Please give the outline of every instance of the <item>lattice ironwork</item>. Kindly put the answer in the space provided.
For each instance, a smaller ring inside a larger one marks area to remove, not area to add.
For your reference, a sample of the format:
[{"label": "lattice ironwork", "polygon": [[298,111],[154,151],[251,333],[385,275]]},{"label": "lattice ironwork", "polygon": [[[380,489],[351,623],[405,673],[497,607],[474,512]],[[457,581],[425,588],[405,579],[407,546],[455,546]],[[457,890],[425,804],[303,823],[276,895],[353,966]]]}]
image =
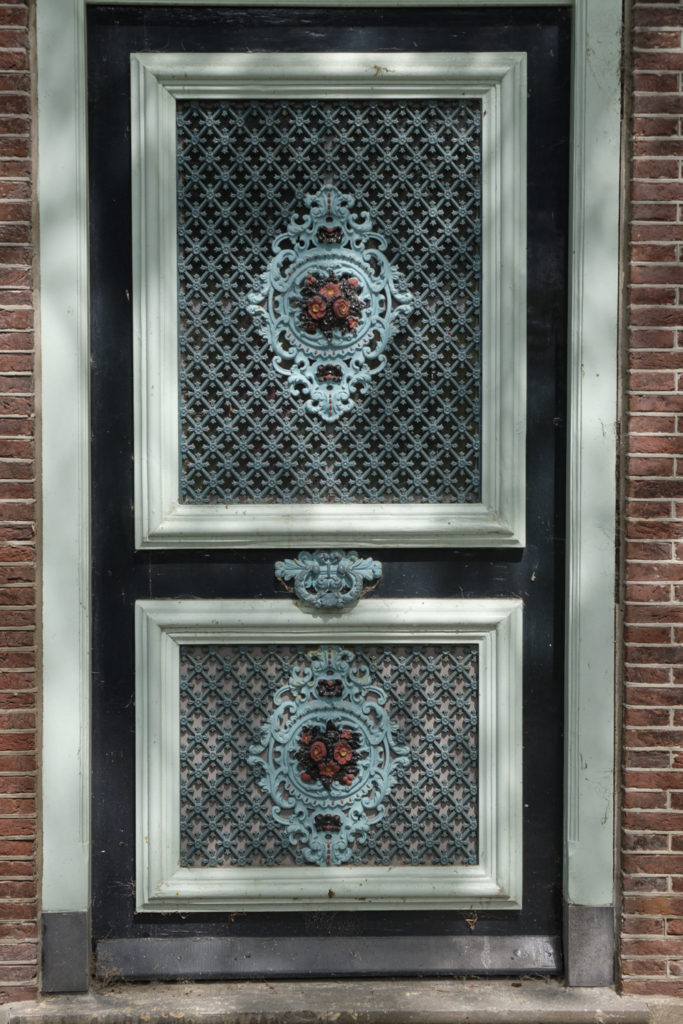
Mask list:
[{"label": "lattice ironwork", "polygon": [[[194,100],[177,103],[180,384],[180,500],[185,503],[410,502],[471,502],[480,500],[481,393],[481,105],[475,100],[216,101]],[[325,422],[288,391],[283,375],[273,367],[272,352],[249,311],[250,296],[271,260],[273,241],[306,206],[306,197],[330,185],[355,198],[355,209],[367,214],[386,244],[387,262],[404,278],[414,306],[407,323],[385,348],[387,363],[350,410],[334,422]]]},{"label": "lattice ironwork", "polygon": [[[477,754],[478,660],[476,644],[445,646],[387,646],[310,648],[280,645],[246,646],[185,645],[181,649],[180,708],[181,864],[185,866],[281,866],[312,863],[443,865],[477,863]],[[360,800],[362,805],[352,824],[350,812]]]}]

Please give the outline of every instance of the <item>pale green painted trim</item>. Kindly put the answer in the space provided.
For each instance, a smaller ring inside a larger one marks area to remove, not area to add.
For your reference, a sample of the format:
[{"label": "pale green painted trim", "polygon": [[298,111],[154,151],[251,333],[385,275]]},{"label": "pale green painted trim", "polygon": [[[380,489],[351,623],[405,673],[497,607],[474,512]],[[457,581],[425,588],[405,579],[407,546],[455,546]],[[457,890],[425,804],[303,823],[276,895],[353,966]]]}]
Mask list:
[{"label": "pale green painted trim", "polygon": [[85,52],[81,3],[77,0],[38,0],[37,27],[39,82],[38,105],[38,191],[40,202],[40,325],[42,388],[42,617],[43,687],[42,816],[43,838],[42,905],[44,911],[85,911],[89,905],[89,675],[89,445],[88,276],[86,137]]},{"label": "pale green painted trim", "polygon": [[[139,601],[136,606],[136,650],[137,908],[139,912],[226,910],[330,910],[329,890],[335,892],[334,909],[488,908],[518,910],[522,900],[522,600],[373,600],[341,612],[315,613],[297,603],[279,600],[227,601],[179,600]],[[179,868],[180,852],[179,820],[180,806],[179,645],[184,644],[225,644],[236,643],[434,644],[477,643],[479,650],[479,863],[471,866],[411,867]]]},{"label": "pale green painted trim", "polygon": [[[195,547],[372,546],[522,547],[525,541],[526,339],[526,55],[513,53],[451,53],[221,54],[157,53],[134,55],[131,62],[134,251],[133,300],[134,305],[136,542],[140,548]],[[418,97],[477,97],[482,101],[482,291],[484,298],[482,313],[482,503],[474,504],[185,505],[179,502],[179,449],[175,149],[175,98],[239,98],[252,96],[405,98]]]},{"label": "pale green painted trim", "polygon": [[[618,168],[613,156],[620,116],[618,97],[621,13],[619,0],[575,0],[577,36],[572,93],[576,152],[572,175],[572,329],[569,348],[570,405],[569,414],[570,453],[568,511],[567,699],[565,897],[570,903],[607,905],[613,897],[613,678],[612,623],[614,570],[612,481],[617,448],[611,424],[616,381],[617,236]],[[44,558],[43,616],[46,627],[44,669],[45,686],[43,804],[56,809],[45,816],[43,880],[44,910],[85,910],[88,902],[88,862],[84,839],[88,833],[89,633],[87,483],[87,381],[88,375],[86,257],[84,0],[37,0],[41,274],[46,292],[41,298],[43,365],[42,403],[43,457],[54,469],[46,475],[43,500]],[[595,278],[594,250],[607,269]],[[587,367],[590,385],[583,394],[582,367]],[[81,429],[73,429],[71,414],[77,417]],[[60,210],[60,231],[54,228]]]},{"label": "pale green painted trim", "polygon": [[621,0],[580,0],[574,14],[571,220],[568,455],[565,764],[565,901],[590,907],[614,904],[614,680],[617,342],[619,245]]}]

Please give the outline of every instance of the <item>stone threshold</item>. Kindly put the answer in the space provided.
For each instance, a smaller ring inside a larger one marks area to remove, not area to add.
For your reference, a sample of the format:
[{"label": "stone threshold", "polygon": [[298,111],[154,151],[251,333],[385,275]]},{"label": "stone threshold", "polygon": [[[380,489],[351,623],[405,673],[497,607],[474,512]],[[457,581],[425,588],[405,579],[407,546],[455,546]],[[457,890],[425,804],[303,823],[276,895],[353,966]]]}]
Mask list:
[{"label": "stone threshold", "polygon": [[570,989],[555,979],[505,979],[490,980],[448,979],[236,982],[222,983],[133,983],[105,986],[81,995],[46,996],[34,1003],[16,1003],[0,1008],[0,1024],[318,1024],[513,1024],[672,1024],[683,1021],[683,1000],[671,1004],[673,1016],[638,997],[620,997],[611,988]]}]

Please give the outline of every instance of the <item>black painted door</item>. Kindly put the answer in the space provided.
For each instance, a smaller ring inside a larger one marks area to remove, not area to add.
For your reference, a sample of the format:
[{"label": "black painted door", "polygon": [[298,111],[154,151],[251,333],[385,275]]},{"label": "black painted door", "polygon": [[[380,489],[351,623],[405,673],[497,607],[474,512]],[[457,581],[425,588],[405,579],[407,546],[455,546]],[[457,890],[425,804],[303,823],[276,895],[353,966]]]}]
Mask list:
[{"label": "black painted door", "polygon": [[[116,969],[129,977],[209,977],[277,973],[509,973],[511,948],[545,942],[552,954],[535,960],[533,970],[560,971],[561,900],[564,458],[568,123],[570,15],[566,9],[328,8],[154,8],[101,5],[88,8],[91,215],[93,608],[93,940],[103,966],[107,942],[123,940]],[[382,597],[516,597],[524,600],[524,901],[518,912],[450,910],[164,914],[135,914],[135,662],[133,613],[136,600],[151,598],[287,598],[273,574],[274,562],[297,552],[249,550],[135,551],[133,530],[132,263],[129,54],[137,52],[358,51],[522,51],[528,54],[528,369],[527,544],[522,551],[413,549],[371,551],[383,564]],[[472,950],[482,937],[490,939],[487,958]],[[175,940],[172,964],[163,952],[165,940]]]}]

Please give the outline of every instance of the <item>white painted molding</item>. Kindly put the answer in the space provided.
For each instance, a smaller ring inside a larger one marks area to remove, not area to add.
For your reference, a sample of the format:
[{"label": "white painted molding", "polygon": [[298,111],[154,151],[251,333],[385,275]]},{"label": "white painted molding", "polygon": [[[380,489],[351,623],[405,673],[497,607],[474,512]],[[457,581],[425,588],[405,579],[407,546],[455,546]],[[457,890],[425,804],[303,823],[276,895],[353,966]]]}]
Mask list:
[{"label": "white painted molding", "polygon": [[77,0],[42,0],[37,4],[38,120],[38,184],[40,227],[40,351],[42,386],[42,643],[43,667],[42,830],[42,910],[47,911],[87,911],[89,904],[90,663],[89,466],[89,339],[85,58],[82,4]]},{"label": "white painted molding", "polygon": [[[44,910],[86,910],[88,902],[89,710],[89,631],[87,486],[88,476],[87,385],[88,375],[86,259],[87,213],[85,182],[85,0],[37,0],[41,273],[42,421],[46,474],[43,486],[43,620],[44,624],[43,807],[52,809],[44,815],[42,900]],[[613,680],[612,619],[614,575],[612,480],[616,458],[615,436],[608,421],[603,435],[601,420],[612,409],[616,389],[617,219],[619,173],[613,150],[620,123],[619,96],[620,0],[576,0],[572,97],[575,155],[572,168],[571,329],[569,340],[570,401],[568,431],[571,439],[568,494],[567,741],[565,752],[565,898],[572,903],[606,905],[613,896]],[[525,0],[483,0],[482,6],[533,6]]]},{"label": "white painted molding", "polygon": [[[329,890],[335,891],[334,909],[486,908],[519,909],[522,897],[522,608],[521,600],[374,600],[340,613],[313,612],[294,602],[278,600],[232,601],[141,601],[136,604],[136,635],[137,911],[273,910],[330,910]],[[479,756],[478,865],[450,866],[235,868],[180,868],[180,798],[179,645],[237,643],[241,645],[271,643],[400,644],[436,644],[473,643],[479,647]]]},{"label": "white painted molding", "polygon": [[581,0],[574,12],[571,200],[570,307],[568,381],[567,550],[565,760],[565,900],[573,905],[598,906],[614,905],[614,707],[616,455],[616,431],[621,95],[621,0]]},{"label": "white painted molding", "polygon": [[[526,54],[509,53],[391,53],[217,54],[135,54],[131,60],[132,108],[135,394],[136,542],[139,547],[271,547],[300,545],[518,547],[525,543],[526,331]],[[296,504],[192,505],[179,503],[179,420],[178,379],[175,101],[180,98],[240,98],[259,97],[478,98],[482,105],[482,502],[478,504]],[[377,65],[389,61],[390,73],[377,77]]]}]

